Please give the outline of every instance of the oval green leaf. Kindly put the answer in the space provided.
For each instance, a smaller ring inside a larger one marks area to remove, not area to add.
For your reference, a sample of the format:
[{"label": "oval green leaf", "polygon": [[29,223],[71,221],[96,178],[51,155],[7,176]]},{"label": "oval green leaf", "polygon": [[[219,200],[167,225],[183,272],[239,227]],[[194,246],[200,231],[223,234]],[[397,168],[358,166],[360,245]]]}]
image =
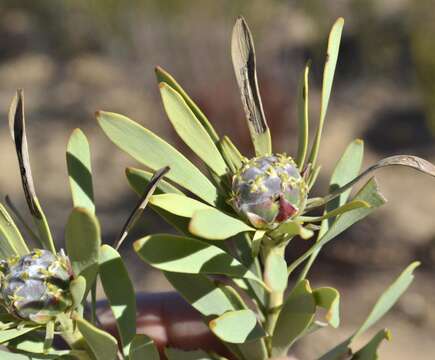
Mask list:
[{"label": "oval green leaf", "polygon": [[165,354],[168,360],[214,360],[215,358],[210,356],[205,352],[201,350],[189,351],[185,351],[173,348],[166,348],[165,350]]},{"label": "oval green leaf", "polygon": [[86,320],[82,318],[76,319],[76,323],[80,332],[83,336],[92,352],[92,354],[96,360],[114,360],[117,356],[118,349],[118,345],[116,339],[108,333],[101,330],[90,323]]},{"label": "oval green leaf", "polygon": [[193,216],[196,211],[210,209],[215,209],[210,206],[184,195],[180,194],[168,193],[170,194],[165,194],[153,195],[150,199],[150,204],[163,209],[175,215],[189,218]]},{"label": "oval green leaf", "polygon": [[163,104],[168,117],[175,130],[181,138],[191,150],[203,160],[207,166],[219,176],[226,174],[227,170],[226,164],[212,139],[185,101],[182,96],[166,83],[164,82],[159,84]]},{"label": "oval green leaf", "polygon": [[79,129],[75,129],[70,137],[67,147],[66,157],[69,180],[73,201],[73,207],[80,207],[89,209],[91,212],[95,212],[94,196],[93,191],[90,147],[89,143],[84,133]]},{"label": "oval green leaf", "polygon": [[288,296],[283,305],[276,324],[272,337],[272,356],[286,356],[289,349],[302,333],[303,334],[313,321],[316,310],[316,304],[308,280],[301,280],[295,287]]},{"label": "oval green leaf", "polygon": [[252,310],[246,309],[242,310],[230,311],[214,319],[209,322],[209,327],[214,334],[222,340],[229,343],[237,344],[241,344],[261,338],[265,336],[264,330],[259,326],[256,315]]},{"label": "oval green leaf", "polygon": [[168,178],[183,187],[189,190],[210,204],[214,204],[217,198],[217,190],[207,177],[203,174],[184,156],[173,147],[162,139],[150,131],[124,116],[115,113],[103,112],[97,112],[97,119],[101,127],[108,137],[121,149],[143,164],[154,170],[167,166],[171,168]]},{"label": "oval green leaf", "polygon": [[168,234],[157,234],[142,238],[134,243],[134,248],[142,260],[154,267],[161,270],[172,272],[195,274],[220,274],[238,278],[245,278],[255,280],[263,284],[261,280],[238,261],[230,255],[218,247],[196,239],[192,238]]},{"label": "oval green leaf", "polygon": [[190,304],[204,316],[221,315],[226,312],[231,310],[235,310],[231,302],[224,292],[212,281],[202,274],[191,274],[168,272],[164,272],[165,277],[169,281],[176,291],[180,293]]},{"label": "oval green leaf", "polygon": [[129,360],[159,360],[160,358],[159,353],[154,343],[154,341],[147,336],[142,334],[138,334],[132,340],[129,352]]},{"label": "oval green leaf", "polygon": [[327,312],[325,317],[328,322],[332,327],[336,328],[339,326],[340,322],[339,303],[340,305],[340,296],[339,292],[335,289],[331,287],[323,287],[314,290],[313,293],[317,306],[324,308]]},{"label": "oval green leaf", "polygon": [[214,208],[195,211],[189,225],[189,231],[193,234],[200,237],[211,240],[225,240],[239,233],[249,231],[254,231],[256,230],[243,222],[224,213]]},{"label": "oval green leaf", "polygon": [[78,276],[77,278],[73,279],[70,283],[70,291],[73,299],[74,307],[76,308],[81,304],[84,299],[86,291],[86,279],[82,276]]},{"label": "oval green leaf", "polygon": [[266,257],[264,273],[264,280],[266,284],[270,287],[271,291],[282,292],[287,288],[288,277],[287,272],[287,264],[284,258],[284,256],[277,251],[272,250]]},{"label": "oval green leaf", "polygon": [[15,255],[22,256],[27,254],[30,252],[23,238],[14,221],[4,206],[0,202],[0,257],[2,260]]},{"label": "oval green leaf", "polygon": [[67,252],[72,264],[73,270],[76,275],[81,275],[86,279],[87,293],[94,282],[98,271],[99,250],[101,245],[101,239],[100,228],[97,217],[89,210],[84,208],[75,208],[70,215],[66,226],[65,241]]},{"label": "oval green leaf", "polygon": [[102,285],[115,319],[119,335],[123,346],[124,354],[127,355],[130,344],[136,334],[136,297],[134,289],[127,270],[119,253],[113,248],[108,245],[103,245],[101,248],[99,262],[99,271]]},{"label": "oval green leaf", "polygon": [[204,114],[199,108],[187,94],[174,78],[173,76],[163,69],[161,67],[157,66],[155,70],[158,83],[164,82],[168,84],[183,97],[184,100],[192,111],[213,140],[215,142],[219,142],[219,137],[215,130],[208,120]]}]

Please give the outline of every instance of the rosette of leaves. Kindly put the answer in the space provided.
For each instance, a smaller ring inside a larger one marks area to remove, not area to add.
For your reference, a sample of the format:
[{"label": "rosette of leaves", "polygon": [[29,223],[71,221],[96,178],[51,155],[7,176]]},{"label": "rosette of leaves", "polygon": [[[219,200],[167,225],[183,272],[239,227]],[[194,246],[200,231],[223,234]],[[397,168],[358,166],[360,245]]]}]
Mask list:
[{"label": "rosette of leaves", "polygon": [[[309,143],[309,64],[304,68],[298,93],[299,143],[297,154],[293,157],[273,152],[272,140],[263,109],[257,80],[255,52],[251,34],[244,18],[238,18],[234,27],[231,47],[232,59],[255,155],[252,159],[242,155],[228,136],[220,136],[200,109],[170,74],[158,67],[156,73],[164,108],[176,133],[202,162],[205,171],[201,171],[185,156],[153,132],[120,114],[99,111],[96,118],[104,132],[117,146],[145,166],[148,170],[129,168],[125,171],[129,182],[137,194],[142,194],[152,175],[149,171],[168,165],[172,168],[166,180],[159,183],[156,194],[150,197],[150,206],[178,231],[179,235],[165,234],[150,235],[136,241],[134,247],[139,256],[150,265],[163,271],[170,282],[203,316],[211,331],[223,341],[237,359],[261,360],[286,354],[297,340],[328,325],[336,328],[339,324],[339,292],[330,287],[314,288],[306,277],[321,248],[356,222],[363,219],[385,203],[373,176],[350,198],[352,187],[375,170],[388,166],[407,166],[435,177],[435,167],[424,159],[408,155],[393,156],[382,160],[362,172],[363,142],[358,139],[350,143],[339,160],[331,176],[329,193],[322,197],[309,197],[320,170],[318,156],[338,55],[343,23],[341,18],[335,22],[329,36],[323,79],[319,120],[314,137]],[[354,352],[353,341],[375,323],[390,308],[411,282],[413,269],[418,265],[414,262],[398,278],[381,297],[366,321],[347,341],[325,355],[321,359],[373,359],[382,339],[388,338],[388,331],[381,330],[363,349]],[[300,257],[287,264],[284,252],[298,237],[307,240],[312,244]],[[326,308],[326,319],[319,318],[318,308]],[[300,273],[294,278],[296,268]]]},{"label": "rosette of leaves", "polygon": [[[0,359],[53,359],[62,358],[86,360],[142,359],[144,353],[156,357],[158,353],[152,341],[143,335],[136,335],[136,306],[134,290],[123,262],[116,249],[108,245],[102,245],[99,223],[95,213],[91,168],[90,146],[82,130],[76,129],[69,139],[66,156],[69,179],[73,201],[73,209],[66,224],[65,237],[65,250],[56,248],[48,223],[37,196],[30,166],[24,114],[23,92],[19,90],[12,103],[9,116],[9,123],[18,158],[23,189],[34,226],[27,224],[25,219],[7,196],[6,206],[0,203],[0,345]],[[117,338],[101,330],[96,315],[96,281],[99,276],[118,327]],[[139,203],[126,223],[116,244],[117,248],[145,206],[159,178],[169,170],[163,168],[152,180]],[[57,337],[62,337],[67,346],[58,347],[59,341],[52,342]],[[90,305],[85,301],[90,296]]]}]

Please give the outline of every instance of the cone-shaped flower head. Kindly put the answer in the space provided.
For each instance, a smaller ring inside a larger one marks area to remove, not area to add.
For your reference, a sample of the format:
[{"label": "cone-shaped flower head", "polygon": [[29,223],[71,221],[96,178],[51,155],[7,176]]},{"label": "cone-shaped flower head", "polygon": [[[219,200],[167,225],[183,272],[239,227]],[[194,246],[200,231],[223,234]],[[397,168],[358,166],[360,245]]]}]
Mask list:
[{"label": "cone-shaped flower head", "polygon": [[34,249],[32,252],[21,257],[13,257],[0,261],[0,292],[1,302],[11,314],[21,319],[43,324],[51,320],[57,315],[70,309],[73,303],[72,297],[69,288],[70,282],[73,278],[70,261],[62,252],[58,254],[54,254],[46,250]]},{"label": "cone-shaped flower head", "polygon": [[303,209],[305,205],[307,197],[307,186],[292,158],[282,154],[275,155],[256,157],[245,162],[233,178],[232,187],[233,196],[231,202],[236,211],[246,218],[255,228],[274,228],[279,224],[288,220],[299,214]]}]

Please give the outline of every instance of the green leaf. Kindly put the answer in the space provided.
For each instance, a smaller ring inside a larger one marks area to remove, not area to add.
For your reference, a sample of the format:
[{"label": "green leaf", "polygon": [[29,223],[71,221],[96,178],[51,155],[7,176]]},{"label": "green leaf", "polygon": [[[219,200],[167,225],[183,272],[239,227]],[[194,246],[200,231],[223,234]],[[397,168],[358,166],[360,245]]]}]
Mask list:
[{"label": "green leaf", "polygon": [[50,321],[45,325],[45,329],[46,333],[45,332],[45,337],[43,345],[44,352],[46,352],[52,347],[53,343],[55,327],[55,325],[54,321]]},{"label": "green leaf", "polygon": [[185,235],[190,235],[189,226],[190,219],[188,218],[177,216],[171,213],[159,208],[155,207],[151,204],[150,203],[150,208],[151,208],[171,226],[178,231],[178,233]]},{"label": "green leaf", "polygon": [[266,284],[270,287],[271,291],[279,292],[283,292],[287,287],[288,276],[287,275],[287,264],[283,255],[283,254],[275,250],[271,250],[271,252],[267,255],[265,263],[264,276],[264,280]]},{"label": "green leaf", "polygon": [[[246,341],[240,344],[226,344],[229,348],[235,354],[240,354],[242,358],[253,360],[264,360],[268,359],[268,353],[265,341],[265,333],[263,329],[257,323],[255,328],[251,333],[257,332],[260,336],[251,341]],[[250,308],[248,306],[239,293],[239,292],[232,287],[228,285],[219,284],[219,288],[224,292],[233,305],[234,310],[246,310]]]},{"label": "green leaf", "polygon": [[256,230],[252,238],[251,253],[251,258],[254,259],[259,255],[261,249],[261,245],[265,234],[267,232],[264,230]]},{"label": "green leaf", "polygon": [[177,349],[171,348],[166,348],[165,350],[165,354],[168,360],[211,360],[215,359],[213,358],[205,352],[201,350],[189,351],[185,351]]},{"label": "green leaf", "polygon": [[155,206],[163,209],[169,212],[178,216],[186,217],[191,218],[197,210],[215,209],[210,206],[205,204],[204,203],[181,194],[168,193],[166,194],[153,195],[150,199],[150,203]]},{"label": "green leaf", "polygon": [[308,229],[304,228],[300,222],[296,221],[287,221],[279,226],[276,230],[278,233],[282,234],[286,234],[289,236],[294,236],[298,235],[299,236],[303,239],[307,239],[311,238],[314,234],[314,232]]},{"label": "green leaf", "polygon": [[11,256],[17,255],[22,256],[27,254],[30,252],[23,238],[11,216],[9,214],[4,206],[0,202],[0,259],[5,259]]},{"label": "green leaf", "polygon": [[361,200],[367,202],[370,206],[370,208],[361,208],[350,211],[341,215],[321,238],[307,251],[290,265],[288,269],[289,274],[304,261],[324,245],[344,231],[355,223],[363,219],[379,207],[383,205],[386,201],[383,196],[379,193],[377,184],[374,178],[371,178],[366,184],[357,194],[353,200]]},{"label": "green leaf", "polygon": [[164,82],[159,84],[163,104],[169,119],[177,133],[181,138],[191,149],[195,153],[204,161],[207,166],[219,176],[224,176],[227,172],[226,164],[213,140],[184,100],[182,96],[170,86]]},{"label": "green leaf", "polygon": [[310,155],[309,162],[316,166],[316,164],[324,123],[331,93],[335,70],[337,62],[344,20],[343,18],[339,18],[334,24],[329,35],[326,59],[324,68],[322,90],[320,114],[320,118],[313,145]]},{"label": "green leaf", "polygon": [[[363,159],[364,149],[364,142],[360,139],[356,139],[348,145],[335,167],[330,180],[329,191],[330,193],[345,185],[357,176],[361,168]],[[347,202],[351,192],[351,187],[348,190],[340,194],[340,196],[334,201],[327,204],[327,211],[330,211],[343,205]]]},{"label": "green leaf", "polygon": [[237,171],[240,167],[241,169],[243,157],[239,151],[233,143],[228,136],[223,136],[223,137],[220,142],[220,143],[222,154],[228,165],[233,173]]},{"label": "green leaf", "polygon": [[[31,354],[23,353],[14,353],[1,350],[0,351],[0,358],[3,360],[38,360],[55,359],[59,359],[59,355],[48,355],[38,354],[36,355],[32,353]],[[80,360],[85,358],[74,357],[74,360]]]},{"label": "green leaf", "polygon": [[135,242],[134,247],[140,258],[155,268],[166,271],[193,274],[220,274],[238,278],[243,278],[255,280],[262,284],[264,283],[237,260],[227,253],[218,247],[196,239],[192,238],[167,234],[158,234],[145,237]]},{"label": "green leaf", "polygon": [[328,322],[332,327],[337,328],[340,323],[340,311],[339,313],[340,296],[339,292],[335,289],[331,287],[324,287],[313,290],[313,293],[317,306],[324,308],[327,312],[325,317]]},{"label": "green leaf", "polygon": [[70,137],[67,148],[66,158],[70,185],[74,207],[86,208],[90,211],[94,213],[95,209],[93,189],[92,179],[91,160],[90,145],[84,133],[79,129],[75,129]]},{"label": "green leaf", "polygon": [[50,229],[47,220],[38,200],[36,193],[31,170],[28,148],[26,130],[26,126],[24,112],[24,96],[22,90],[18,90],[10,106],[9,115],[9,126],[11,135],[15,146],[19,164],[22,184],[28,206],[33,219],[38,228],[39,238],[43,247],[55,253],[56,251]]},{"label": "green leaf", "polygon": [[316,303],[309,284],[308,280],[303,280],[298,283],[290,293],[284,303],[280,312],[272,337],[272,356],[285,356],[288,350],[292,345],[309,326],[313,321],[316,310]]},{"label": "green leaf", "polygon": [[362,348],[357,352],[354,355],[351,360],[376,360],[380,358],[377,353],[378,349],[381,344],[383,340],[391,341],[391,332],[387,329],[382,329]]},{"label": "green leaf", "polygon": [[361,207],[343,214],[339,217],[320,240],[319,243],[324,244],[329,241],[360,220],[367,216],[379,207],[385,204],[386,200],[379,192],[377,184],[373,177],[356,195],[354,199],[367,203],[370,207]]},{"label": "green leaf", "polygon": [[194,213],[189,226],[189,231],[193,234],[200,237],[211,240],[224,240],[239,233],[249,231],[254,231],[256,230],[243,222],[224,213],[216,209],[212,208],[198,211]]},{"label": "green leaf", "polygon": [[247,120],[250,133],[257,156],[271,154],[272,150],[272,146],[270,133],[264,113],[259,90],[256,69],[255,51],[252,36],[246,21],[240,16],[234,26],[232,34],[231,48],[231,52],[234,69],[237,82],[240,92],[243,106]]},{"label": "green leaf", "polygon": [[394,282],[381,296],[373,308],[368,317],[363,324],[356,333],[355,336],[356,337],[363,333],[367,330],[372,326],[381,318],[388,312],[410,285],[414,278],[413,271],[421,264],[418,262],[413,262],[408,266]]},{"label": "green leaf", "polygon": [[165,167],[155,172],[144,191],[139,201],[129,216],[122,229],[118,238],[115,243],[115,249],[119,249],[131,230],[137,222],[145,209],[159,182],[169,171],[169,167]]},{"label": "green leaf", "polygon": [[17,337],[21,336],[37,329],[41,327],[37,326],[35,327],[24,327],[19,329],[17,328],[9,329],[0,331],[0,344],[2,344],[11,340]]},{"label": "green leaf", "polygon": [[158,83],[164,82],[168,84],[182,96],[184,100],[187,104],[196,117],[201,123],[215,143],[219,142],[219,137],[215,130],[212,126],[209,121],[203,113],[187,94],[177,82],[170,74],[160,67],[156,67],[155,71],[157,77]]},{"label": "green leaf", "polygon": [[434,165],[426,160],[415,156],[409,155],[398,155],[382,159],[375,164],[371,166],[358,176],[351,181],[346,184],[320,200],[315,202],[306,208],[311,208],[319,206],[329,202],[337,197],[342,193],[349,189],[363,178],[369,174],[377,170],[385,167],[394,166],[402,166],[411,168],[428,175],[435,177],[435,165]]},{"label": "green leaf", "polygon": [[353,200],[341,206],[330,211],[325,213],[323,216],[315,217],[310,217],[304,216],[298,217],[298,221],[299,220],[307,222],[318,222],[336,217],[352,210],[363,208],[369,209],[370,205],[366,202],[361,200]]},{"label": "green leaf", "polygon": [[[205,317],[218,316],[233,310],[241,310],[245,308],[243,302],[234,298],[234,289],[225,286],[221,286],[210,280],[206,276],[199,274],[185,274],[168,272],[164,272],[166,278],[171,284],[183,297],[188,302]],[[245,344],[241,344],[237,346],[239,351],[248,355],[254,360],[262,360],[267,358],[267,353],[263,341],[259,339]]]},{"label": "green leaf", "polygon": [[[177,216],[161,208],[149,204],[150,208],[154,211],[168,223],[182,234],[188,235],[189,233],[188,227],[190,219],[185,218],[183,217]],[[153,174],[148,172],[132,168],[128,168],[126,171],[128,180],[133,189],[140,195],[142,195]],[[160,180],[157,185],[155,193],[157,194],[168,193],[174,194],[185,195],[183,193],[173,186],[164,180]]]},{"label": "green leaf", "polygon": [[78,318],[76,321],[79,330],[85,339],[91,350],[93,355],[96,360],[114,360],[117,356],[118,349],[118,345],[116,339],[108,333],[101,330],[82,318]]},{"label": "green leaf", "polygon": [[86,279],[82,276],[78,276],[77,278],[73,279],[70,283],[70,291],[73,299],[74,307],[75,308],[76,308],[81,304],[84,299],[86,292]]},{"label": "green leaf", "polygon": [[132,340],[129,352],[129,360],[159,360],[160,358],[159,353],[154,343],[154,341],[147,336],[142,334],[138,334]]},{"label": "green leaf", "polygon": [[322,356],[319,360],[337,360],[341,359],[343,355],[348,353],[350,347],[355,339],[366,331],[384,316],[388,312],[410,285],[414,277],[413,272],[420,264],[419,262],[413,262],[408,266],[380,297],[372,309],[369,315],[362,325],[347,339]]},{"label": "green leaf", "polygon": [[115,318],[118,331],[123,346],[124,354],[127,355],[130,344],[136,334],[136,298],[134,289],[127,270],[119,253],[113,248],[108,245],[103,245],[100,252],[99,267],[99,272],[103,288],[110,305],[110,307]]},{"label": "green leaf", "polygon": [[[356,139],[348,145],[335,167],[331,177],[329,191],[330,193],[335,191],[349,182],[357,176],[361,168],[363,159],[364,145],[363,141],[359,139]],[[340,194],[326,205],[325,213],[330,215],[330,213],[340,207],[345,205],[351,193],[351,187],[348,190]],[[311,255],[299,277],[301,279],[305,278],[321,249],[320,247]],[[317,241],[326,233],[335,220],[335,217],[334,217],[323,220],[317,236]]]},{"label": "green leaf", "polygon": [[189,303],[204,316],[221,315],[226,312],[234,309],[233,305],[225,293],[210,280],[205,276],[201,274],[192,274],[168,272],[164,272],[165,277],[169,281],[176,291],[180,293],[183,297]]},{"label": "green leaf", "polygon": [[167,166],[171,168],[168,178],[183,187],[195,194],[210,204],[214,204],[217,198],[217,190],[207,177],[203,174],[184,156],[169,144],[155,134],[124,116],[118,114],[106,112],[97,112],[97,118],[101,127],[108,137],[121,149],[143,164],[154,170],[160,168]]},{"label": "green leaf", "polygon": [[299,89],[298,94],[298,120],[299,122],[298,127],[299,131],[298,140],[298,148],[296,162],[301,171],[304,167],[305,160],[307,153],[309,138],[309,86],[308,79],[310,67],[308,62],[305,67],[303,75],[300,81]]},{"label": "green leaf", "polygon": [[76,275],[81,275],[86,279],[87,293],[94,282],[98,271],[99,250],[101,245],[101,239],[100,228],[97,217],[89,210],[84,208],[74,208],[70,215],[66,226],[65,241],[67,252],[72,264],[73,270]]},{"label": "green leaf", "polygon": [[[137,194],[141,196],[143,195],[150,181],[153,176],[153,173],[131,167],[126,169],[126,176],[130,185]],[[155,193],[169,193],[184,194],[174,186],[162,179],[158,183]]]},{"label": "green leaf", "polygon": [[210,321],[209,327],[214,334],[222,340],[229,343],[240,344],[258,339],[265,336],[265,332],[259,325],[255,314],[252,310],[246,309],[244,310],[230,311]]},{"label": "green leaf", "polygon": [[[90,356],[83,350],[57,350],[52,347],[44,350],[44,344],[45,340],[43,331],[33,331],[35,332],[30,332],[12,340],[4,345],[6,346],[8,350],[21,353],[8,353],[5,355],[0,350],[0,359],[4,360],[7,359],[33,360],[42,359],[65,359],[70,355],[69,359],[80,360],[90,360]],[[13,357],[8,357],[9,355]]]},{"label": "green leaf", "polygon": [[29,224],[27,222],[24,217],[14,204],[11,199],[7,194],[5,197],[5,202],[9,211],[12,212],[14,219],[19,221],[20,225],[24,228],[26,232],[29,237],[30,238],[36,241],[37,243],[42,244],[42,243],[39,237],[33,230]]}]

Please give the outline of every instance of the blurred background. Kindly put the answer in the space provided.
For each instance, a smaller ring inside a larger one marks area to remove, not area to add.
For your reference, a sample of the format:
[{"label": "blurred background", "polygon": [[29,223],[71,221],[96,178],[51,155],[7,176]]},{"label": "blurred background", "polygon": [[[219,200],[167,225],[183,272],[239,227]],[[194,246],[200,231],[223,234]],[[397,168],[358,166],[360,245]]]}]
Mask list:
[{"label": "blurred background", "polygon": [[[347,144],[355,138],[363,138],[366,144],[365,166],[392,154],[404,153],[418,155],[435,162],[435,3],[431,0],[369,0],[241,1],[114,0],[34,1],[1,0],[0,5],[0,162],[0,195],[9,194],[20,209],[26,210],[16,159],[7,128],[7,111],[15,89],[20,87],[25,89],[29,142],[36,188],[59,243],[63,243],[63,231],[71,206],[65,163],[65,147],[71,131],[78,126],[85,131],[91,142],[97,207],[105,242],[112,243],[137,199],[128,186],[123,174],[125,166],[141,166],[113,146],[98,128],[93,115],[96,110],[109,110],[124,114],[151,129],[180,148],[181,144],[164,115],[154,77],[154,65],[160,65],[170,71],[206,113],[220,134],[229,134],[248,156],[252,154],[230,58],[230,35],[236,16],[242,13],[250,24],[256,45],[260,87],[276,151],[294,153],[297,145],[296,87],[306,59],[312,59],[310,106],[313,129],[318,118],[319,94],[328,30],[338,16],[343,16],[346,21],[334,86],[320,157],[323,168],[315,193],[323,194],[327,191],[328,175]],[[297,346],[296,352],[300,359],[313,359],[326,349],[348,336],[365,317],[379,294],[410,260],[418,259],[423,262],[413,285],[395,308],[373,331],[382,326],[392,328],[393,341],[382,346],[381,359],[435,359],[433,340],[435,328],[435,182],[430,178],[407,169],[392,168],[378,172],[379,182],[389,204],[327,246],[313,269],[312,282],[317,286],[329,284],[342,292],[342,325],[340,329],[320,332]],[[124,251],[138,290],[164,291],[171,288],[160,275],[138,261],[127,247]],[[148,210],[136,235],[170,230]]]}]

